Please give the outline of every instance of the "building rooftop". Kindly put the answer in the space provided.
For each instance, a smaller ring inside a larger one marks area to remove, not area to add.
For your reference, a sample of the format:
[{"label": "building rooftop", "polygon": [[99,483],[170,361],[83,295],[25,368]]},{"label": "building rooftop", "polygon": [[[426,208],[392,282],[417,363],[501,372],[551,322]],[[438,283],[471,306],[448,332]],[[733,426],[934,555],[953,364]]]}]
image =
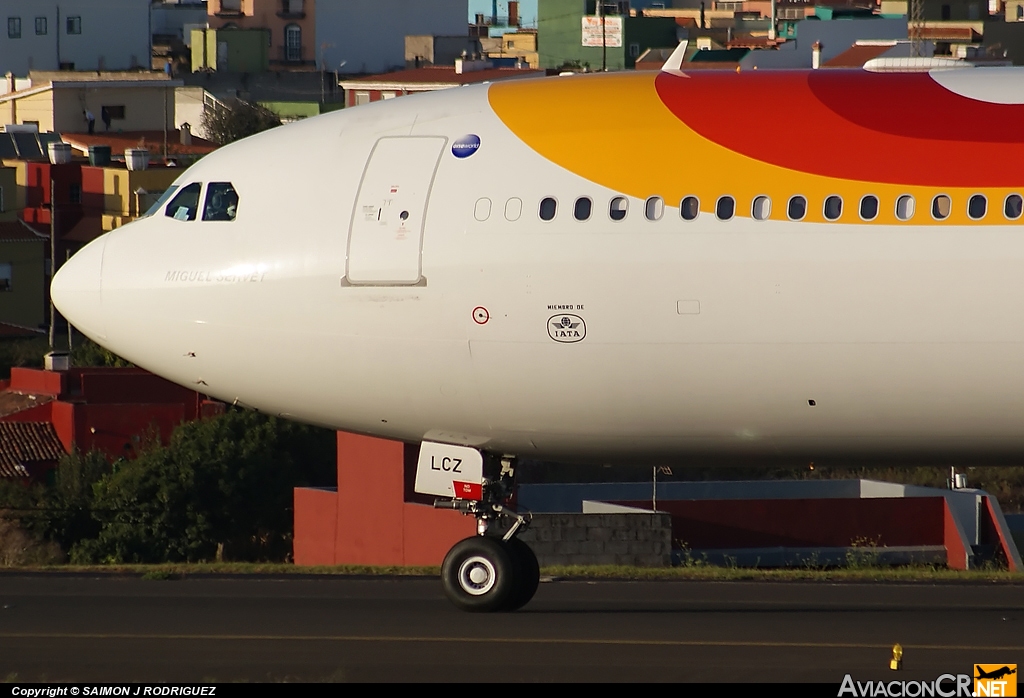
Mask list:
[{"label": "building rooftop", "polygon": [[896,41],[889,42],[875,42],[866,45],[858,42],[845,51],[825,62],[822,66],[829,68],[861,67],[867,62],[881,56],[897,45]]},{"label": "building rooftop", "polygon": [[[92,134],[84,133],[65,133],[60,136],[76,150],[84,154],[88,153],[89,146],[102,145],[109,145],[114,156],[122,155],[124,150],[132,148],[147,148],[154,156],[163,156],[164,131],[158,130],[117,132],[113,131],[100,131]],[[218,148],[217,144],[192,135],[190,145],[181,144],[181,132],[176,129],[169,129],[167,133],[168,155],[205,155]]]},{"label": "building rooftop", "polygon": [[[0,243],[5,242],[37,242],[49,239],[48,233],[42,234],[27,224],[20,220],[12,221],[0,222]],[[0,338],[8,336],[0,328]]]},{"label": "building rooftop", "polygon": [[63,457],[66,453],[53,425],[46,422],[0,422],[0,478],[26,478],[31,476],[30,468],[36,464],[52,463]]},{"label": "building rooftop", "polygon": [[359,77],[339,82],[344,89],[368,88],[372,85],[435,85],[454,86],[513,78],[545,76],[545,71],[525,68],[488,68],[457,73],[455,66],[427,66],[425,67],[408,69],[382,74]]}]

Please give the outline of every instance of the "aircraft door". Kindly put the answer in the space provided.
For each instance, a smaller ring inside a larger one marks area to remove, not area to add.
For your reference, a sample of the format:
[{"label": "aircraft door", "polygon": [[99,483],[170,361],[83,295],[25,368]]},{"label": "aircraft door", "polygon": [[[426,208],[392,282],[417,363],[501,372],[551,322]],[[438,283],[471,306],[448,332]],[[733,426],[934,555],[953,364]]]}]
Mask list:
[{"label": "aircraft door", "polygon": [[416,285],[422,282],[421,256],[424,222],[429,194],[440,157],[447,139],[443,137],[384,137],[377,141],[366,165],[356,198],[349,234],[346,280],[351,285]]}]

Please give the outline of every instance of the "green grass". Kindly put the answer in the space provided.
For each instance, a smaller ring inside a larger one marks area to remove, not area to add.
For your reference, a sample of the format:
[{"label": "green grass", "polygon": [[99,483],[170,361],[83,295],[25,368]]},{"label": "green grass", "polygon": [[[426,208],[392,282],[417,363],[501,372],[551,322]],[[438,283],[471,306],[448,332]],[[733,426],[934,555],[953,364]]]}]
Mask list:
[{"label": "green grass", "polygon": [[[598,580],[752,581],[777,582],[817,582],[964,583],[1024,584],[1024,574],[994,568],[960,571],[928,566],[835,568],[831,569],[796,568],[778,569],[756,569],[699,565],[667,568],[647,568],[623,566],[555,566],[542,568],[542,576],[563,580],[579,579]],[[233,563],[152,564],[148,565],[64,565],[9,568],[0,572],[32,572],[62,574],[69,573],[105,574],[138,577],[149,580],[172,580],[213,575],[310,575],[436,577],[440,571],[438,567],[422,566],[416,567],[351,565],[302,567],[289,564]]]}]

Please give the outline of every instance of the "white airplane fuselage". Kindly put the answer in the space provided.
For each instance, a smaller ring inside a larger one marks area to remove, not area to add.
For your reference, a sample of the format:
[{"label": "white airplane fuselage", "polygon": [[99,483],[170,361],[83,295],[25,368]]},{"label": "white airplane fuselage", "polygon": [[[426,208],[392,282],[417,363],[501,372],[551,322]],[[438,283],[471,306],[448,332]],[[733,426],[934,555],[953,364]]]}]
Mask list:
[{"label": "white airplane fuselage", "polygon": [[[81,332],[130,361],[200,393],[291,419],[409,442],[441,441],[530,458],[672,460],[936,459],[950,457],[975,462],[1024,456],[1024,225],[1012,222],[981,225],[867,224],[854,216],[834,221],[756,220],[738,192],[736,217],[718,221],[705,195],[698,220],[682,221],[674,188],[702,185],[704,161],[661,162],[677,178],[666,191],[624,192],[553,162],[518,136],[491,106],[487,84],[347,109],[266,132],[214,152],[183,173],[177,184],[230,182],[240,196],[235,221],[179,221],[160,212],[112,232],[80,251],[53,281],[56,306]],[[638,122],[627,139],[600,137],[601,121],[564,127],[586,129],[597,158],[602,149],[647,149],[656,160],[661,146]],[[657,221],[644,217],[645,197],[664,195],[664,212]],[[593,214],[585,222],[573,218],[574,201],[583,195],[593,200]],[[623,194],[629,203],[624,221],[608,217],[609,201]],[[457,157],[454,145],[471,134],[480,144],[469,156]],[[554,220],[541,221],[538,207],[546,196],[558,201]],[[1001,213],[1002,199],[992,195],[990,217]],[[787,206],[780,193],[772,198],[775,211]],[[601,80],[577,76],[550,81]],[[729,194],[726,176],[717,189]],[[919,217],[929,204],[919,197]]]}]

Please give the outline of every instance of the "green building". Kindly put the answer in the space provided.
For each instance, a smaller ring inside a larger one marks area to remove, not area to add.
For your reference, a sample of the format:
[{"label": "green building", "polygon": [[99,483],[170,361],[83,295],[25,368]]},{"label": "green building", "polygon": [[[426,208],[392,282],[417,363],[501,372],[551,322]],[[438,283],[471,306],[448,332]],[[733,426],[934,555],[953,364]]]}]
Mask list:
[{"label": "green building", "polygon": [[556,69],[571,66],[587,67],[591,70],[601,70],[603,66],[610,70],[632,69],[637,58],[650,48],[675,47],[678,43],[676,21],[669,17],[633,17],[613,13],[613,5],[607,3],[603,29],[597,14],[594,0],[540,0],[538,7],[538,40],[540,68]]},{"label": "green building", "polygon": [[269,67],[269,54],[270,38],[268,29],[233,29],[193,29],[191,46],[192,54],[192,71],[197,72],[207,70],[233,72],[258,73],[267,71]]}]

